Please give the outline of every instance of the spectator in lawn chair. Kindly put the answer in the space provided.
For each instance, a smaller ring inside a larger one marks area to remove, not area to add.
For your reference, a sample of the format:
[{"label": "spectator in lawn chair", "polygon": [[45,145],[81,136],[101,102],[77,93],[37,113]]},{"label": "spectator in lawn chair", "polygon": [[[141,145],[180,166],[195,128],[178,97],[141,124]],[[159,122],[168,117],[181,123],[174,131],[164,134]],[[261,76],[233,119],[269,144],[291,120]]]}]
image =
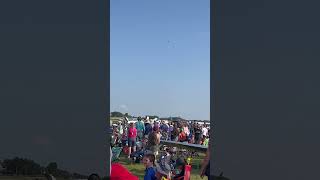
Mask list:
[{"label": "spectator in lawn chair", "polygon": [[136,123],[137,135],[137,140],[140,141],[141,141],[144,135],[145,130],[145,126],[141,119],[141,117],[138,117],[138,122]]},{"label": "spectator in lawn chair", "polygon": [[135,127],[134,123],[130,123],[130,128],[128,130],[128,148],[129,146],[128,153],[128,158],[130,158],[131,153],[134,152],[135,152],[136,148],[137,131],[137,129]]},{"label": "spectator in lawn chair", "polygon": [[131,155],[133,159],[134,162],[136,163],[140,163],[140,162],[142,159],[144,155],[146,150],[145,148],[144,139],[143,140],[136,143],[138,145],[136,146],[137,148],[136,152],[132,153]]},{"label": "spectator in lawn chair", "polygon": [[175,169],[174,173],[173,180],[183,180],[183,179],[185,172],[185,168],[186,162],[183,158],[179,157],[175,162]]}]

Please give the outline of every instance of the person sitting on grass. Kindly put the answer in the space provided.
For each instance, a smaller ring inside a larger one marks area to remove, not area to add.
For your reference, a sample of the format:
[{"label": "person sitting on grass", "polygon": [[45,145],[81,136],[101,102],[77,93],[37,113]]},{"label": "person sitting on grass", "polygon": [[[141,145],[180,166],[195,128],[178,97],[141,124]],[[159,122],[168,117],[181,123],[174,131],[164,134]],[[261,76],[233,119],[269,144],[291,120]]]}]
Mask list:
[{"label": "person sitting on grass", "polygon": [[177,159],[175,163],[175,171],[174,175],[173,180],[177,180],[182,178],[180,177],[184,177],[185,169],[186,161],[182,158],[181,157]]},{"label": "person sitting on grass", "polygon": [[146,168],[145,173],[144,180],[154,180],[158,179],[156,177],[156,172],[154,167],[155,163],[155,156],[152,154],[145,154],[143,158],[143,163]]}]

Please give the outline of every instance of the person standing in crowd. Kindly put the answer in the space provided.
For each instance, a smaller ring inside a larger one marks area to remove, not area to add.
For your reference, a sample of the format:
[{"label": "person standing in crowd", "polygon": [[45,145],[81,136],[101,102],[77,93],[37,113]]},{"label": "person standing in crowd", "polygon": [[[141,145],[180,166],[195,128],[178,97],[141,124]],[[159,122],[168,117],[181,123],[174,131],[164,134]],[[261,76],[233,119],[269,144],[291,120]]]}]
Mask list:
[{"label": "person standing in crowd", "polygon": [[120,138],[122,136],[123,132],[123,125],[120,121],[118,126],[119,130],[119,132]]},{"label": "person standing in crowd", "polygon": [[174,128],[172,124],[172,121],[169,126],[169,130],[168,139],[171,141],[173,141],[172,135],[173,131],[173,127]]},{"label": "person standing in crowd", "polygon": [[205,124],[202,129],[202,135],[204,136],[208,136],[208,130]]},{"label": "person standing in crowd", "polygon": [[179,123],[175,123],[173,130],[172,136],[172,140],[177,142],[179,137],[180,130],[178,124]]},{"label": "person standing in crowd", "polygon": [[160,143],[160,134],[159,129],[158,127],[154,127],[153,130],[154,131],[150,133],[148,137],[147,148],[145,149],[152,151],[155,156],[158,154],[158,147]]},{"label": "person standing in crowd", "polygon": [[128,151],[128,158],[130,158],[131,153],[134,152],[135,152],[136,148],[137,131],[137,130],[134,125],[134,123],[130,123],[130,128],[128,130],[128,144],[129,148]]},{"label": "person standing in crowd", "polygon": [[155,128],[159,129],[160,127],[158,122],[156,121],[154,121],[153,126],[153,128]]},{"label": "person standing in crowd", "polygon": [[162,123],[160,127],[162,132],[162,139],[164,140],[168,140],[168,134],[169,128],[165,121],[162,121]]},{"label": "person standing in crowd", "polygon": [[186,124],[185,122],[183,129],[184,133],[186,137],[186,141],[188,141],[189,136],[190,132],[188,126],[187,122]]},{"label": "person standing in crowd", "polygon": [[198,124],[195,126],[195,144],[200,144],[201,134],[201,130]]},{"label": "person standing in crowd", "polygon": [[122,147],[125,147],[127,145],[128,141],[128,133],[127,129],[124,129],[121,139],[122,145]]},{"label": "person standing in crowd", "polygon": [[141,121],[141,117],[138,117],[138,122],[136,124],[137,133],[138,141],[141,141],[143,138],[145,130],[145,126],[143,122]]},{"label": "person standing in crowd", "polygon": [[145,123],[145,134],[144,132],[145,137],[148,137],[149,135],[152,131],[152,126],[149,120],[146,120]]},{"label": "person standing in crowd", "polygon": [[209,142],[209,136],[205,136],[204,139],[203,145],[206,146],[208,146]]}]

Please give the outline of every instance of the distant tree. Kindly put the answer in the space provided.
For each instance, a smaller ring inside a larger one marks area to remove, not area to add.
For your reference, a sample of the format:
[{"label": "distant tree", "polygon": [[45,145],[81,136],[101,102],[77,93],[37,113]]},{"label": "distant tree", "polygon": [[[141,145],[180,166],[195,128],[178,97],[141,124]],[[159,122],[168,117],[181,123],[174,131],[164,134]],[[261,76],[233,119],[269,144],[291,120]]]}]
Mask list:
[{"label": "distant tree", "polygon": [[[60,177],[65,179],[69,179],[74,175],[67,171],[58,169],[58,166],[56,162],[53,162],[49,163],[47,167],[43,167],[38,164],[32,160],[23,158],[16,157],[12,159],[4,159],[4,160],[0,162],[2,166],[2,169],[0,168],[2,171],[2,174],[9,175],[15,175],[13,174],[20,175],[42,175],[46,173],[52,174],[56,177]],[[78,174],[75,175],[77,175],[76,179],[87,179],[87,176]]]},{"label": "distant tree", "polygon": [[5,159],[2,164],[5,169],[4,172],[5,174],[9,174],[26,175],[36,175],[41,173],[41,166],[33,161],[28,159],[24,159],[16,157],[17,158],[11,159]]},{"label": "distant tree", "polygon": [[124,115],[120,112],[114,111],[116,112],[111,112],[111,117],[124,117]]},{"label": "distant tree", "polygon": [[58,168],[58,166],[56,162],[50,162],[47,167],[48,168],[46,168],[48,173],[51,174],[56,175]]},{"label": "distant tree", "polygon": [[148,115],[149,119],[153,119],[158,118],[159,120],[159,117],[155,115],[151,115],[153,116],[149,116]]},{"label": "distant tree", "polygon": [[124,117],[130,118],[134,117],[132,116],[127,113],[125,113]]}]

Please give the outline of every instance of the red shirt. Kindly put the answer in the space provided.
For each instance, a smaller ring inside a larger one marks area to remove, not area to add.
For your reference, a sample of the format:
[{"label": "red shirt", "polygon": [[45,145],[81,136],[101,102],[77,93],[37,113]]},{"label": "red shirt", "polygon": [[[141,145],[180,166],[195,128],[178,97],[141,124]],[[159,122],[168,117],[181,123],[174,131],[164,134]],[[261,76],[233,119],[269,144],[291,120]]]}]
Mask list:
[{"label": "red shirt", "polygon": [[130,127],[128,131],[129,131],[128,134],[128,138],[136,138],[137,136],[137,129],[135,128]]},{"label": "red shirt", "polygon": [[121,164],[117,163],[113,163],[111,166],[111,172],[110,179],[113,180],[139,180],[138,177],[135,176],[123,166]]},{"label": "red shirt", "polygon": [[186,134],[183,132],[182,131],[179,135],[179,141],[185,141],[186,139]]}]

